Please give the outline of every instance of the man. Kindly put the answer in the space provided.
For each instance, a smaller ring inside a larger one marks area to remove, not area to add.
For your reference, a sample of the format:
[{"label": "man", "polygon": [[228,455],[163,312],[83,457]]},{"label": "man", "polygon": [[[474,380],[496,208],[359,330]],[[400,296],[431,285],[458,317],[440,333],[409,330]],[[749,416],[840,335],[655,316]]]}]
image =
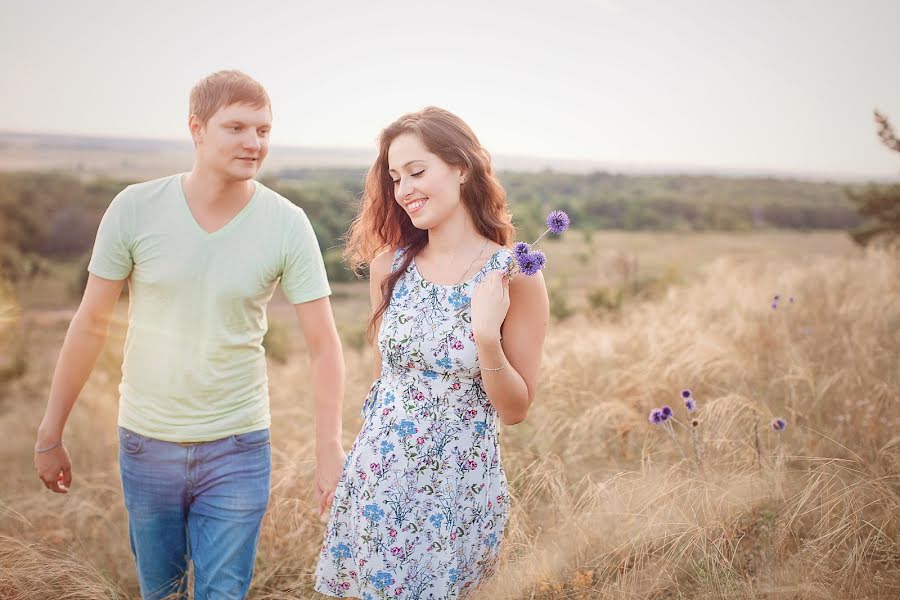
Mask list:
[{"label": "man", "polygon": [[100,224],[89,267],[89,278],[80,306],[71,323],[56,366],[47,408],[36,439],[35,464],[40,479],[54,492],[66,493],[73,482],[70,458],[62,441],[65,422],[106,341],[111,315],[127,279],[130,292],[129,327],[125,347],[119,411],[119,461],[131,541],[143,597],[153,599],[185,591],[187,560],[193,560],[196,598],[244,598],[251,579],[262,518],[268,503],[270,474],[269,409],[265,356],[262,340],[267,328],[265,309],[279,280],[297,315],[310,352],[316,415],[316,493],[321,514],[328,506],[346,457],[340,444],[344,367],[341,348],[328,298],[330,290],[315,236],[304,211],[253,179],[267,155],[272,116],[268,95],[259,83],[239,71],[221,71],[202,79],[191,92],[189,127],[196,148],[192,172],[127,187],[112,201]]}]

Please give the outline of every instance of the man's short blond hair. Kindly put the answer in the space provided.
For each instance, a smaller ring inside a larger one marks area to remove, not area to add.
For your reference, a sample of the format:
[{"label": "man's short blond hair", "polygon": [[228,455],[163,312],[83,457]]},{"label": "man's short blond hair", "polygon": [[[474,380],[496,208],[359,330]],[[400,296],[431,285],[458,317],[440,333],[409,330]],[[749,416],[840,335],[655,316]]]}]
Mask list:
[{"label": "man's short blond hair", "polygon": [[224,70],[210,74],[199,81],[193,88],[190,95],[190,114],[195,115],[203,126],[220,108],[238,103],[251,105],[255,108],[267,108],[271,111],[271,104],[268,94],[261,84],[241,71],[235,70]]}]

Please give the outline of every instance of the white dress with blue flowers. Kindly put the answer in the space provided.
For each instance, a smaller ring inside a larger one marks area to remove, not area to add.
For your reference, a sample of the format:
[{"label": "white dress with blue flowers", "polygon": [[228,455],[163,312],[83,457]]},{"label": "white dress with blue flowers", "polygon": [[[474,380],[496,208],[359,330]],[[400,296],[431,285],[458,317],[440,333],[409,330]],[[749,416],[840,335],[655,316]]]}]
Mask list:
[{"label": "white dress with blue flowers", "polygon": [[[512,259],[512,251],[500,247],[474,277],[456,286],[436,285],[422,278],[413,261],[397,282],[377,338],[382,357],[381,374],[368,393],[363,408],[364,424],[349,454],[337,488],[316,573],[316,590],[329,596],[374,599],[448,600],[465,598],[494,567],[509,509],[508,487],[500,459],[496,414],[484,390],[471,324],[470,299],[474,287],[488,272],[505,268]],[[396,251],[391,271],[402,264],[403,249]]]}]

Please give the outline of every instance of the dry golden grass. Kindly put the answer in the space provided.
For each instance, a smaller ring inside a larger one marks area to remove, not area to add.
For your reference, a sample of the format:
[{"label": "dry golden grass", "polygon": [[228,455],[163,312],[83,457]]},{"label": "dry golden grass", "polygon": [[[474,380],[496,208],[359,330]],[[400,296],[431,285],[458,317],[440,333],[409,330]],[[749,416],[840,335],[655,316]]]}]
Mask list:
[{"label": "dry golden grass", "polygon": [[[810,252],[801,257],[769,251],[722,252],[655,300],[627,306],[613,319],[584,312],[551,327],[540,391],[527,421],[502,433],[503,456],[514,498],[501,571],[483,588],[483,598],[601,599],[638,598],[900,598],[900,339],[900,256],[888,253]],[[0,401],[0,458],[7,467],[0,495],[0,598],[138,598],[116,463],[116,384],[123,330],[120,322],[69,423],[66,441],[74,460],[76,482],[69,496],[51,496],[36,480],[30,465],[33,434],[44,406],[52,366],[67,323],[63,314],[26,312],[18,325],[26,341],[28,372],[6,383]],[[312,419],[304,350],[293,340],[286,363],[270,365],[273,424],[273,486],[251,599],[313,598],[312,575],[323,531],[310,502]],[[687,420],[677,392],[689,386],[699,402],[702,472],[696,467],[689,434],[676,426],[675,439],[646,421],[650,408],[671,404],[680,422]],[[345,433],[348,446],[359,427],[359,404],[369,384],[369,357],[346,345],[348,372]],[[343,327],[357,329],[364,290],[349,289],[335,308]],[[789,423],[780,440],[768,425],[774,416],[784,416]],[[769,304],[776,292],[784,298],[776,311]]]}]

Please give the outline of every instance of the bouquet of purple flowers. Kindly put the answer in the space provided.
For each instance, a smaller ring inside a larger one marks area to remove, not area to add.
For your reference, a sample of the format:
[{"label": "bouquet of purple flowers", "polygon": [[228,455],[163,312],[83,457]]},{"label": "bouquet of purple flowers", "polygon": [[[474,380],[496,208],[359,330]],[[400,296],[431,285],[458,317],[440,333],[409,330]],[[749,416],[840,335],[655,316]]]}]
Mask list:
[{"label": "bouquet of purple flowers", "polygon": [[546,223],[548,228],[532,243],[518,242],[513,246],[515,260],[510,266],[510,275],[517,270],[527,276],[532,276],[545,267],[546,257],[542,251],[532,249],[548,232],[558,236],[570,226],[570,218],[564,211],[554,210],[547,215]]}]

